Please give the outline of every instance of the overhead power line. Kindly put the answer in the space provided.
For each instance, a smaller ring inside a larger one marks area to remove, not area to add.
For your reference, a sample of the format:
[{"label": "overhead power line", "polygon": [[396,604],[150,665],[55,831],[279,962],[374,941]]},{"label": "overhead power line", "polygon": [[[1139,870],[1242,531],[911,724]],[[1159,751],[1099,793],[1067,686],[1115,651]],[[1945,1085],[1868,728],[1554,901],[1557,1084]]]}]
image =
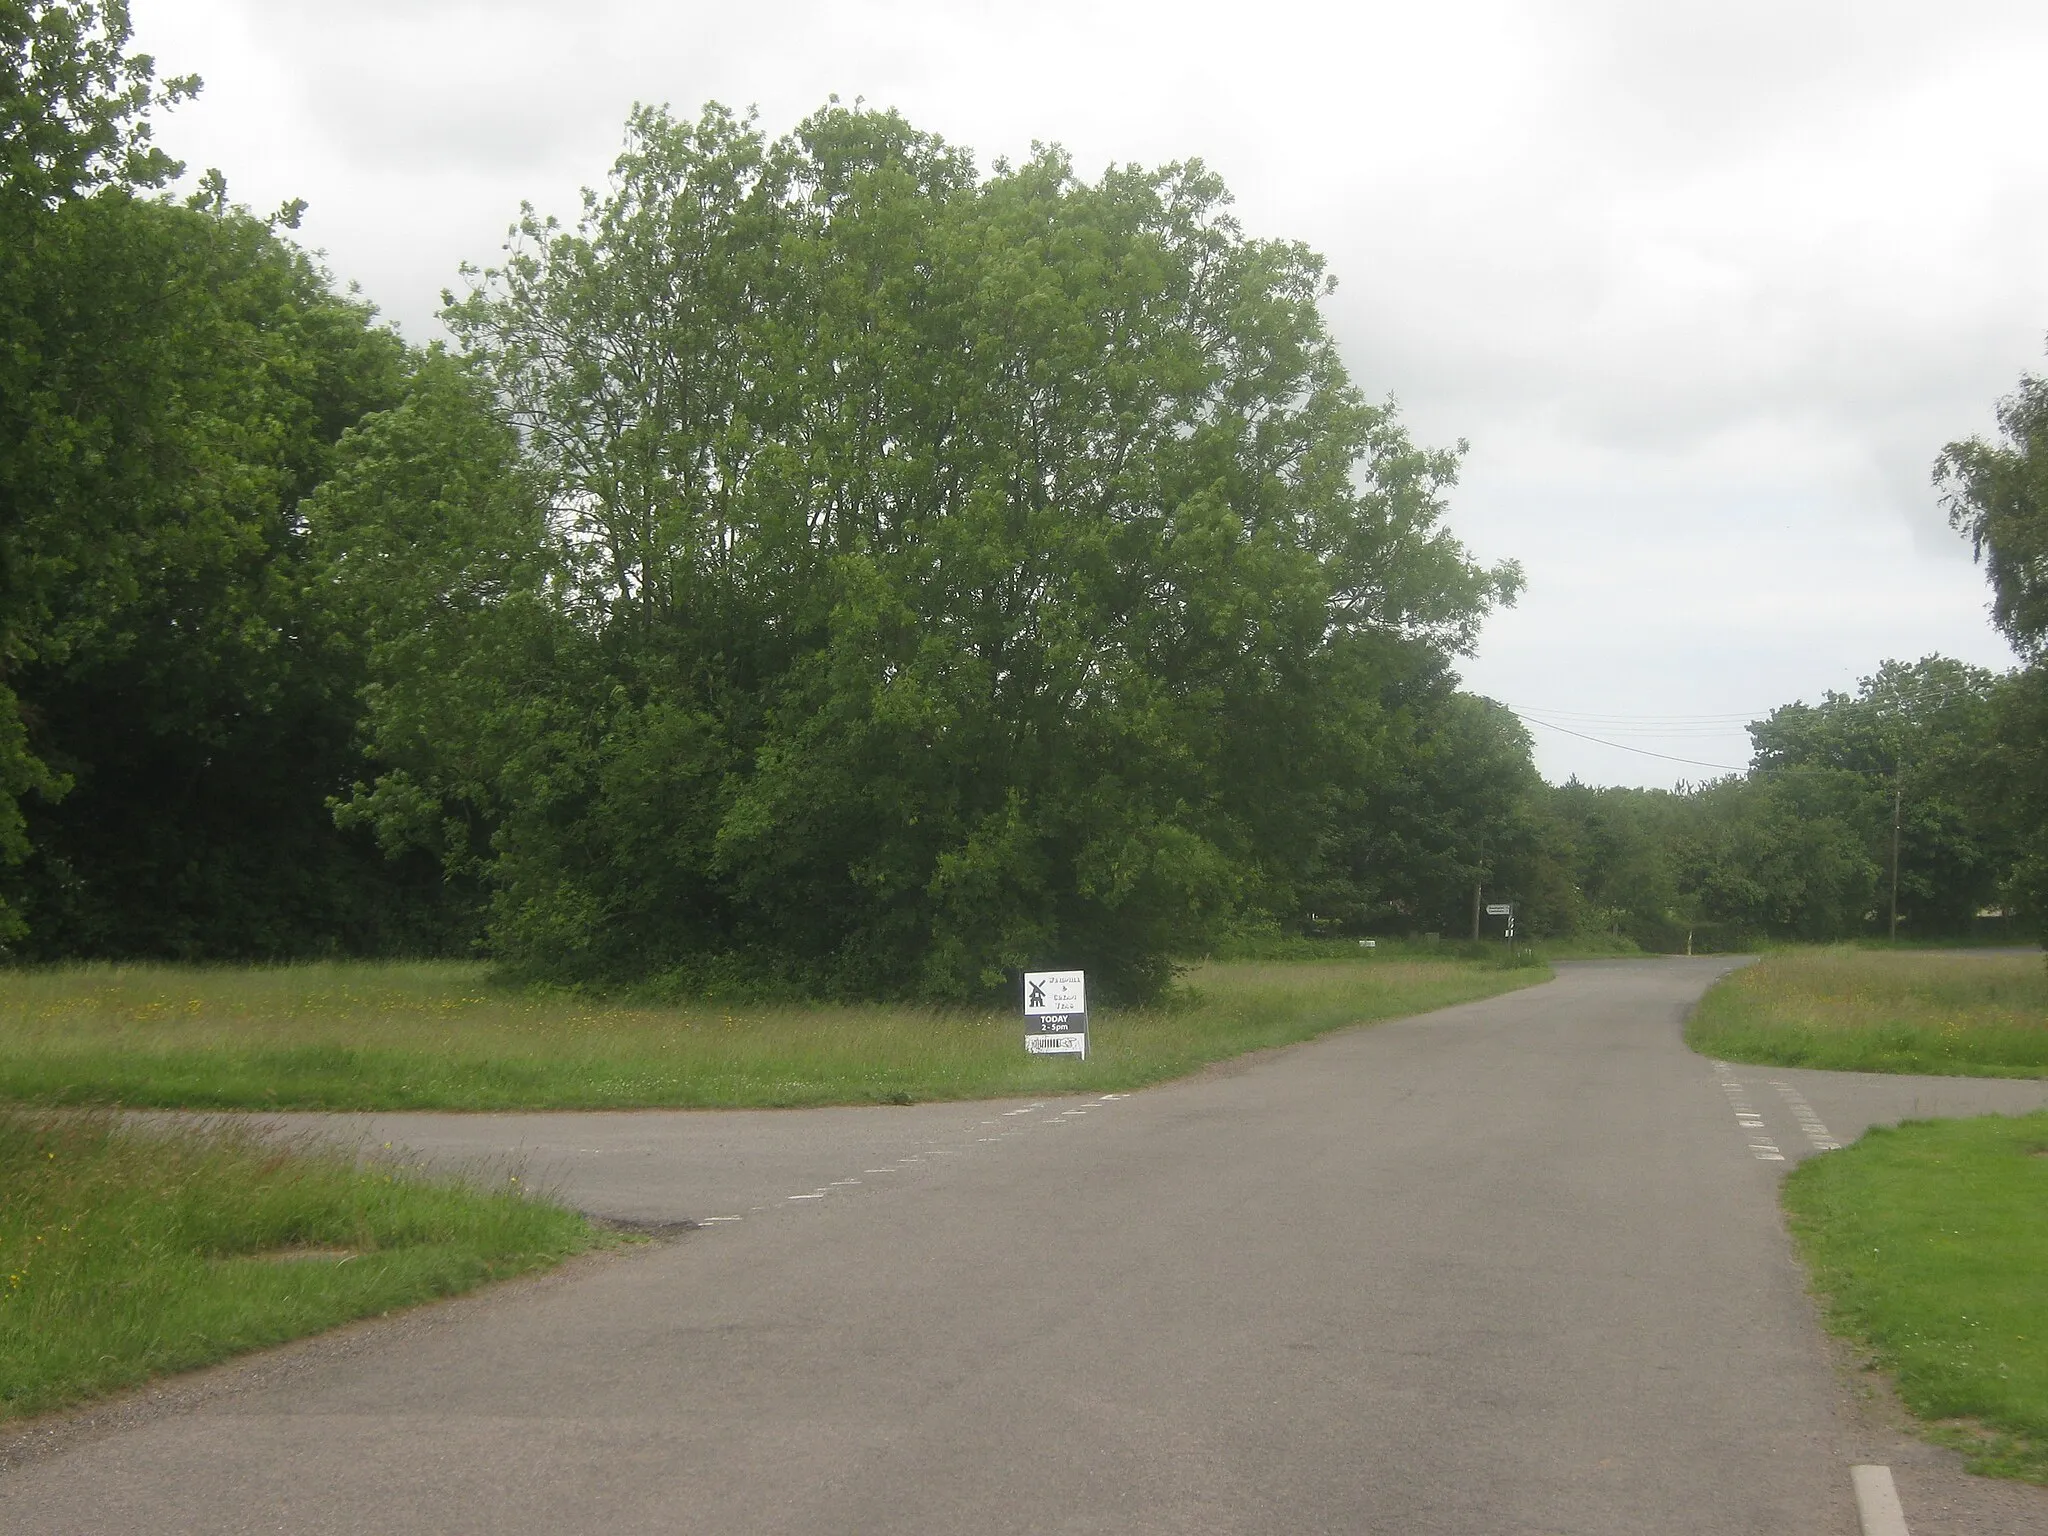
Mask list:
[{"label": "overhead power line", "polygon": [[1760,719],[1760,712],[1654,715],[1586,712],[1508,705],[1520,716],[1567,731],[1592,732],[1601,736],[1668,741],[1704,738],[1726,738]]},{"label": "overhead power line", "polygon": [[1510,710],[1526,723],[1565,734],[1606,747],[1673,762],[1739,773],[1746,770],[1738,766],[1704,761],[1645,749],[1607,740],[1530,716],[1509,706]]},{"label": "overhead power line", "polygon": [[1585,722],[1696,724],[1717,723],[1749,723],[1768,715],[1771,711],[1753,711],[1679,714],[1593,713],[1534,706],[1509,706],[1531,713]]},{"label": "overhead power line", "polygon": [[1607,724],[1578,720],[1562,720],[1547,714],[1530,711],[1516,711],[1530,719],[1569,730],[1584,730],[1607,736],[1635,740],[1655,740],[1661,742],[1704,740],[1719,742],[1741,733],[1741,727],[1731,724],[1708,726],[1672,726]]}]

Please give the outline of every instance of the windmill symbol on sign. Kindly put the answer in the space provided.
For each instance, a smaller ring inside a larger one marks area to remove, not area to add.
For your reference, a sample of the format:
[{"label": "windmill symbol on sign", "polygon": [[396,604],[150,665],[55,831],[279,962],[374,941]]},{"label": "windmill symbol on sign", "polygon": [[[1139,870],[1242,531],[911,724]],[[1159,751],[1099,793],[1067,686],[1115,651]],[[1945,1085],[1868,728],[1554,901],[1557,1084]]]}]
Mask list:
[{"label": "windmill symbol on sign", "polygon": [[1045,1006],[1044,984],[1040,982],[1031,982],[1028,992],[1027,1007],[1032,1008],[1041,1008]]}]

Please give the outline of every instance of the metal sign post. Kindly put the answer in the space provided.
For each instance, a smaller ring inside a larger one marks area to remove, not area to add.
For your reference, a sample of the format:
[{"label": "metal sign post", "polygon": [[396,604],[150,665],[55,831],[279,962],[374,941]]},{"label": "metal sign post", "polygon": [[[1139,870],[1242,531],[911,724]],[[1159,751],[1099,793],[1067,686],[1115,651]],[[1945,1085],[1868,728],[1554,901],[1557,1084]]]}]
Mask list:
[{"label": "metal sign post", "polygon": [[1491,936],[1511,941],[1515,938],[1515,910],[1512,903],[1490,903],[1485,906],[1484,911],[1486,932]]},{"label": "metal sign post", "polygon": [[1033,1055],[1071,1054],[1087,1059],[1087,1018],[1084,972],[1077,971],[1024,972],[1025,1049]]}]

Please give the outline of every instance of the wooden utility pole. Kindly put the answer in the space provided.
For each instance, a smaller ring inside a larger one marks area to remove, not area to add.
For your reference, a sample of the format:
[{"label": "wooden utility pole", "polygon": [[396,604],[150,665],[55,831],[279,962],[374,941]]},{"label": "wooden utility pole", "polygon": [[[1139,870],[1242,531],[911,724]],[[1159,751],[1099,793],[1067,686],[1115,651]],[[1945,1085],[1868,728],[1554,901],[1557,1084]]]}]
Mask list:
[{"label": "wooden utility pole", "polygon": [[1482,938],[1482,904],[1483,882],[1475,880],[1473,900],[1472,939],[1476,942]]},{"label": "wooden utility pole", "polygon": [[1902,775],[1895,769],[1894,815],[1892,828],[1891,853],[1889,941],[1895,946],[1899,919],[1898,901],[1902,808]]}]

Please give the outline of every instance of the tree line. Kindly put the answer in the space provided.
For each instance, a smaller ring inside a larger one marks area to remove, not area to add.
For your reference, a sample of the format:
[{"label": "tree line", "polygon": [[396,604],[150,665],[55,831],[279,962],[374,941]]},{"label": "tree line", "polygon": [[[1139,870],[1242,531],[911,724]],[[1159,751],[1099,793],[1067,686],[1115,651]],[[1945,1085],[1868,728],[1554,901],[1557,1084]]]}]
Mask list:
[{"label": "tree line", "polygon": [[1852,695],[1830,692],[1817,704],[1786,704],[1750,727],[1754,755],[1748,772],[1673,792],[1565,784],[1540,790],[1532,824],[1502,873],[1531,900],[1536,929],[1553,933],[1605,931],[1652,949],[1739,948],[1766,939],[1825,941],[1860,938],[2048,938],[2048,379],[2028,376],[1997,406],[1998,435],[1953,442],[1936,459],[1932,477],[1955,528],[1969,538],[1991,581],[1993,621],[2022,660],[2003,676],[1941,656],[1882,664]]},{"label": "tree line", "polygon": [[2041,892],[2027,862],[2039,856],[2041,830],[2039,676],[2023,670],[2004,676],[1936,655],[1913,663],[1886,662],[1852,694],[1829,693],[1817,704],[1787,704],[1749,727],[1755,752],[1749,772],[1673,791],[1565,785],[1545,788],[1549,836],[1535,870],[1550,892],[1545,919],[1554,929],[1609,932],[1654,950],[1741,948],[1762,940],[1830,941],[1861,937],[2023,939],[2038,931]]},{"label": "tree line", "polygon": [[[0,932],[13,959],[488,953],[515,972],[569,983],[950,1000],[988,994],[1022,964],[1086,965],[1112,996],[1156,993],[1179,960],[1250,930],[1461,931],[1476,886],[1516,897],[1542,932],[1618,931],[1666,945],[1680,923],[1831,934],[1869,922],[1873,839],[1897,799],[1914,930],[1994,898],[2041,910],[2040,776],[2001,798],[1996,829],[1953,786],[2040,763],[2041,669],[1999,680],[1933,661],[1761,724],[1752,774],[1682,795],[1544,786],[1514,715],[1459,688],[1455,666],[1521,573],[1479,563],[1444,525],[1459,452],[1426,448],[1349,380],[1318,308],[1332,281],[1314,252],[1245,233],[1219,180],[1197,162],[1082,177],[1057,149],[990,167],[895,115],[829,104],[779,139],[715,106],[693,119],[636,109],[611,176],[568,225],[524,213],[501,261],[443,297],[450,344],[408,345],[293,241],[297,204],[264,218],[234,204],[217,172],[179,199],[149,117],[197,89],[134,53],[119,0],[0,1]],[[2000,585],[2000,622],[2039,648],[2039,404],[1998,445],[1958,444],[1943,461],[1958,513]]]}]

